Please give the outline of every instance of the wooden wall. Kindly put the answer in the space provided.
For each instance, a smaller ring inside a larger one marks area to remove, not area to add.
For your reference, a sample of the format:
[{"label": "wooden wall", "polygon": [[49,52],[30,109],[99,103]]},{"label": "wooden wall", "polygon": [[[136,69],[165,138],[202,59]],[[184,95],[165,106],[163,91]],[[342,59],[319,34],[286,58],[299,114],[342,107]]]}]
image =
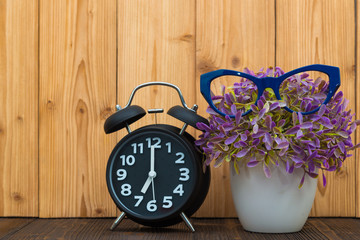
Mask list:
[{"label": "wooden wall", "polygon": [[[350,101],[350,106],[360,119],[360,96],[357,92],[360,69],[359,56],[359,0],[136,0],[76,0],[72,1],[24,0],[0,0],[0,216],[79,217],[102,217],[115,216],[117,211],[107,192],[105,180],[105,168],[108,156],[118,140],[126,134],[125,130],[108,136],[103,133],[103,122],[114,110],[115,103],[125,106],[132,89],[139,84],[150,81],[164,81],[176,84],[181,88],[188,105],[199,104],[199,114],[205,115],[206,104],[199,92],[199,78],[201,74],[219,68],[242,70],[245,66],[258,71],[262,67],[277,65],[287,70],[309,64],[318,63],[339,66],[341,70],[342,90]],[[327,173],[328,185],[325,189],[319,181],[316,199],[311,212],[312,216],[360,216],[360,177],[358,150],[345,164],[344,168],[339,174]],[[234,217],[235,213],[230,192],[228,166],[224,165],[218,169],[212,169],[211,191],[201,209],[195,214],[199,217]],[[146,108],[168,108],[180,102],[173,89],[157,86],[140,90],[132,102]],[[134,129],[155,122],[154,115],[148,115],[130,127]],[[163,114],[158,116],[158,122],[181,126],[181,122]],[[360,143],[360,134],[352,137]],[[190,134],[198,134],[195,130],[189,128]]]}]

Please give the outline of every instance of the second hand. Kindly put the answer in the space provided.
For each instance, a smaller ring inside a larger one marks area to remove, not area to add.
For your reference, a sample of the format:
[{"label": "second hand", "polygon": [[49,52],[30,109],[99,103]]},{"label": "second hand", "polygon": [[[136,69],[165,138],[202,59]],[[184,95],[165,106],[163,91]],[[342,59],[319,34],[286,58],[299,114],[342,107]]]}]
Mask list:
[{"label": "second hand", "polygon": [[155,195],[154,186],[154,182],[153,178],[151,179],[152,185],[153,199],[155,202]]}]

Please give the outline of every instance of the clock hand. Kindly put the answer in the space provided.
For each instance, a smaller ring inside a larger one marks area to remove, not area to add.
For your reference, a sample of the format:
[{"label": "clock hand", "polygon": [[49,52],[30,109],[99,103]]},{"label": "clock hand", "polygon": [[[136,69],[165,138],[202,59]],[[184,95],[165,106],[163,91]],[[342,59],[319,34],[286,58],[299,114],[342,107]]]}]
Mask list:
[{"label": "clock hand", "polygon": [[145,194],[150,185],[152,181],[152,178],[150,177],[148,177],[144,185],[141,190],[141,193]]},{"label": "clock hand", "polygon": [[150,153],[150,170],[149,175],[150,173],[151,172],[156,172],[154,171],[155,159],[155,147],[153,146],[151,146]]},{"label": "clock hand", "polygon": [[144,185],[141,190],[142,193],[145,194],[150,185],[153,181],[153,177],[154,179],[156,176],[156,172],[154,170],[155,155],[155,151],[154,146],[151,146],[150,151],[150,170],[148,174],[148,177]]},{"label": "clock hand", "polygon": [[148,175],[148,177],[146,181],[141,190],[142,193],[145,194],[150,185],[153,181],[153,178],[157,177],[156,176],[156,172],[153,171],[153,172],[150,171]]},{"label": "clock hand", "polygon": [[154,169],[155,167],[155,146],[151,146],[151,148],[150,155],[151,153],[150,160],[150,169],[149,176],[151,176],[152,188],[153,195],[153,199],[155,202],[155,197],[154,184],[154,180],[152,180],[156,177],[156,173]]},{"label": "clock hand", "polygon": [[152,177],[151,179],[152,185],[153,199],[155,202],[155,196],[154,185],[154,181]]}]

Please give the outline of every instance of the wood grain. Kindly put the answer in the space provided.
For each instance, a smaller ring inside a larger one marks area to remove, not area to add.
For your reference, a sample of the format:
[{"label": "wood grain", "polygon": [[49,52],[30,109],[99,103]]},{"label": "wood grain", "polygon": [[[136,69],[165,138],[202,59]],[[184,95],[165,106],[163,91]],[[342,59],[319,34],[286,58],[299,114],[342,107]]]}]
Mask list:
[{"label": "wood grain", "polygon": [[0,238],[3,239],[4,237],[12,235],[21,229],[35,220],[34,218],[0,218]]},{"label": "wood grain", "polygon": [[[276,64],[281,67],[286,71],[302,66],[317,63],[338,66],[341,72],[341,86],[340,90],[344,92],[344,96],[350,100],[349,106],[354,109],[355,105],[355,31],[354,1],[350,0],[343,1],[331,0],[317,0],[295,1],[277,0],[276,15],[277,22],[276,33]],[[318,183],[318,189],[311,214],[313,216],[355,216],[355,157],[351,157],[347,159],[343,169],[339,174],[331,173],[326,173],[327,181],[327,186],[324,188],[320,179]]]},{"label": "wood grain", "polygon": [[308,224],[313,226],[313,227],[319,231],[329,239],[359,239],[360,233],[360,221],[359,219],[351,218],[311,218],[308,220]]},{"label": "wood grain", "polygon": [[[116,210],[107,191],[105,180],[105,168],[108,156],[118,140],[126,134],[126,130],[121,130],[118,134],[106,135],[102,132],[104,120],[114,111],[115,104],[125,105],[133,88],[139,84],[150,81],[163,81],[173,83],[180,87],[188,105],[199,104],[199,115],[208,116],[205,110],[207,105],[200,94],[199,80],[202,73],[221,68],[241,70],[246,66],[256,71],[263,67],[277,65],[287,70],[313,63],[327,64],[341,67],[342,90],[350,102],[349,108],[355,109],[360,119],[360,99],[356,91],[360,70],[359,59],[359,23],[360,2],[349,0],[223,0],[187,0],[181,1],[147,0],[77,0],[73,1],[19,0],[0,0],[0,216],[83,217],[115,216]],[[344,170],[337,174],[327,173],[328,186],[323,188],[320,180],[311,216],[360,216],[360,176],[360,166],[357,162],[360,150],[356,150],[356,156],[346,159]],[[224,165],[218,169],[212,168],[212,184],[207,200],[195,216],[202,217],[235,217],[229,182],[228,166]],[[133,103],[144,108],[164,108],[165,113],[157,115],[157,122],[183,126],[181,122],[167,115],[166,111],[173,105],[181,105],[177,93],[172,89],[160,85],[138,90]],[[155,116],[148,114],[130,128],[135,129],[155,122]],[[188,127],[189,134],[198,134],[193,128]],[[360,136],[358,132],[355,140],[360,143]]]},{"label": "wood grain", "polygon": [[71,1],[53,1],[41,0],[40,8],[40,117],[40,217],[92,217],[114,216],[116,212],[107,190],[105,178],[106,161],[116,141],[115,136],[106,136],[103,130],[104,120],[109,116],[116,101],[116,1],[85,0]]},{"label": "wood grain", "polygon": [[[360,229],[360,220],[348,218],[310,218],[300,232],[284,234],[267,234],[248,232],[243,229],[238,219],[213,219],[195,218],[191,219],[193,225],[196,231],[192,233],[188,230],[184,223],[180,223],[170,227],[162,228],[153,228],[142,226],[128,219],[124,219],[118,227],[113,231],[108,230],[113,219],[14,219],[0,219],[0,233],[4,232],[3,239],[79,239],[93,240],[118,239],[156,239],[160,240],[165,239],[196,239],[200,240],[213,239],[252,239],[256,240],[269,239],[277,240],[286,239],[313,239],[317,240],[324,239],[359,239]],[[17,225],[14,231],[10,224]],[[6,226],[2,231],[2,226]]]},{"label": "wood grain", "polygon": [[[131,91],[139,84],[152,81],[159,81],[168,82],[177,85],[181,90],[188,106],[191,107],[195,104],[195,61],[194,57],[195,45],[195,0],[178,1],[174,0],[168,1],[156,0],[152,1],[140,0],[120,0],[118,8],[118,101],[122,107],[128,102]],[[174,89],[162,86],[152,86],[141,89],[136,93],[132,104],[141,106],[146,110],[150,108],[163,108],[165,113],[157,115],[158,123],[164,123],[171,124],[181,127],[183,123],[166,114],[167,110],[174,105],[182,105],[177,93]],[[155,116],[148,114],[131,128],[135,129],[140,126],[155,123]],[[188,132],[194,132],[190,126]]]},{"label": "wood grain", "polygon": [[[274,1],[261,0],[223,1],[213,1],[197,0],[196,65],[196,77],[197,85],[196,98],[199,105],[200,113],[204,116],[209,115],[205,112],[207,105],[200,93],[199,83],[200,75],[213,70],[224,68],[238,70],[242,70],[246,67],[257,71],[262,67],[274,66],[275,62],[275,16]],[[228,164],[223,164],[225,165],[217,169],[212,168],[212,179],[211,188],[206,201],[200,210],[197,216],[212,217],[232,217],[236,216],[232,200],[229,179],[229,175]]]},{"label": "wood grain", "polygon": [[[127,103],[132,90],[139,84],[152,81],[162,81],[177,85],[181,90],[188,106],[192,107],[195,102],[195,60],[194,56],[195,50],[195,0],[189,0],[180,1],[174,0],[168,1],[156,0],[152,1],[142,0],[121,0],[118,4],[118,103],[123,106]],[[145,109],[158,108],[164,108],[164,113],[157,114],[157,123],[170,124],[181,128],[184,123],[166,114],[169,108],[175,105],[181,105],[177,92],[171,88],[163,86],[151,86],[139,90],[135,95],[132,105],[138,105]],[[142,126],[156,123],[154,115],[147,115],[129,127],[134,130]],[[119,133],[119,139],[128,134],[124,128]],[[195,131],[191,126],[186,130],[192,135]]]},{"label": "wood grain", "polygon": [[0,127],[0,216],[38,216],[38,2],[35,0],[24,1],[18,0],[0,0],[0,7]]}]

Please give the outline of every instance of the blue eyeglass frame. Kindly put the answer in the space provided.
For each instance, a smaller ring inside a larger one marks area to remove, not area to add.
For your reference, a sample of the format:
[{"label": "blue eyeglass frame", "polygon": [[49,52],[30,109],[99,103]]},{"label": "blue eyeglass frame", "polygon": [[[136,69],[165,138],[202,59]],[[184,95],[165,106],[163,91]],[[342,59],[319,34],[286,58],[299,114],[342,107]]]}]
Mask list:
[{"label": "blue eyeglass frame", "polygon": [[[295,69],[282,75],[278,77],[269,77],[259,78],[245,73],[232,70],[224,69],[217,70],[200,75],[200,90],[203,96],[213,110],[219,114],[223,116],[228,116],[231,118],[235,118],[235,115],[229,115],[222,112],[217,109],[213,103],[211,98],[211,94],[210,85],[213,80],[219,77],[229,75],[241,77],[248,79],[254,82],[258,89],[258,95],[255,104],[255,106],[265,90],[265,89],[269,88],[273,89],[275,95],[278,100],[282,100],[279,91],[280,86],[283,81],[289,77],[301,72],[310,71],[318,71],[327,74],[329,78],[329,91],[326,99],[320,106],[313,110],[309,112],[300,112],[304,115],[311,114],[317,112],[323,104],[327,104],[340,86],[340,70],[338,67],[326,65],[318,64],[314,64]],[[249,110],[242,114],[243,117],[253,111],[249,109]],[[283,107],[291,113],[295,111],[287,107]]]}]

